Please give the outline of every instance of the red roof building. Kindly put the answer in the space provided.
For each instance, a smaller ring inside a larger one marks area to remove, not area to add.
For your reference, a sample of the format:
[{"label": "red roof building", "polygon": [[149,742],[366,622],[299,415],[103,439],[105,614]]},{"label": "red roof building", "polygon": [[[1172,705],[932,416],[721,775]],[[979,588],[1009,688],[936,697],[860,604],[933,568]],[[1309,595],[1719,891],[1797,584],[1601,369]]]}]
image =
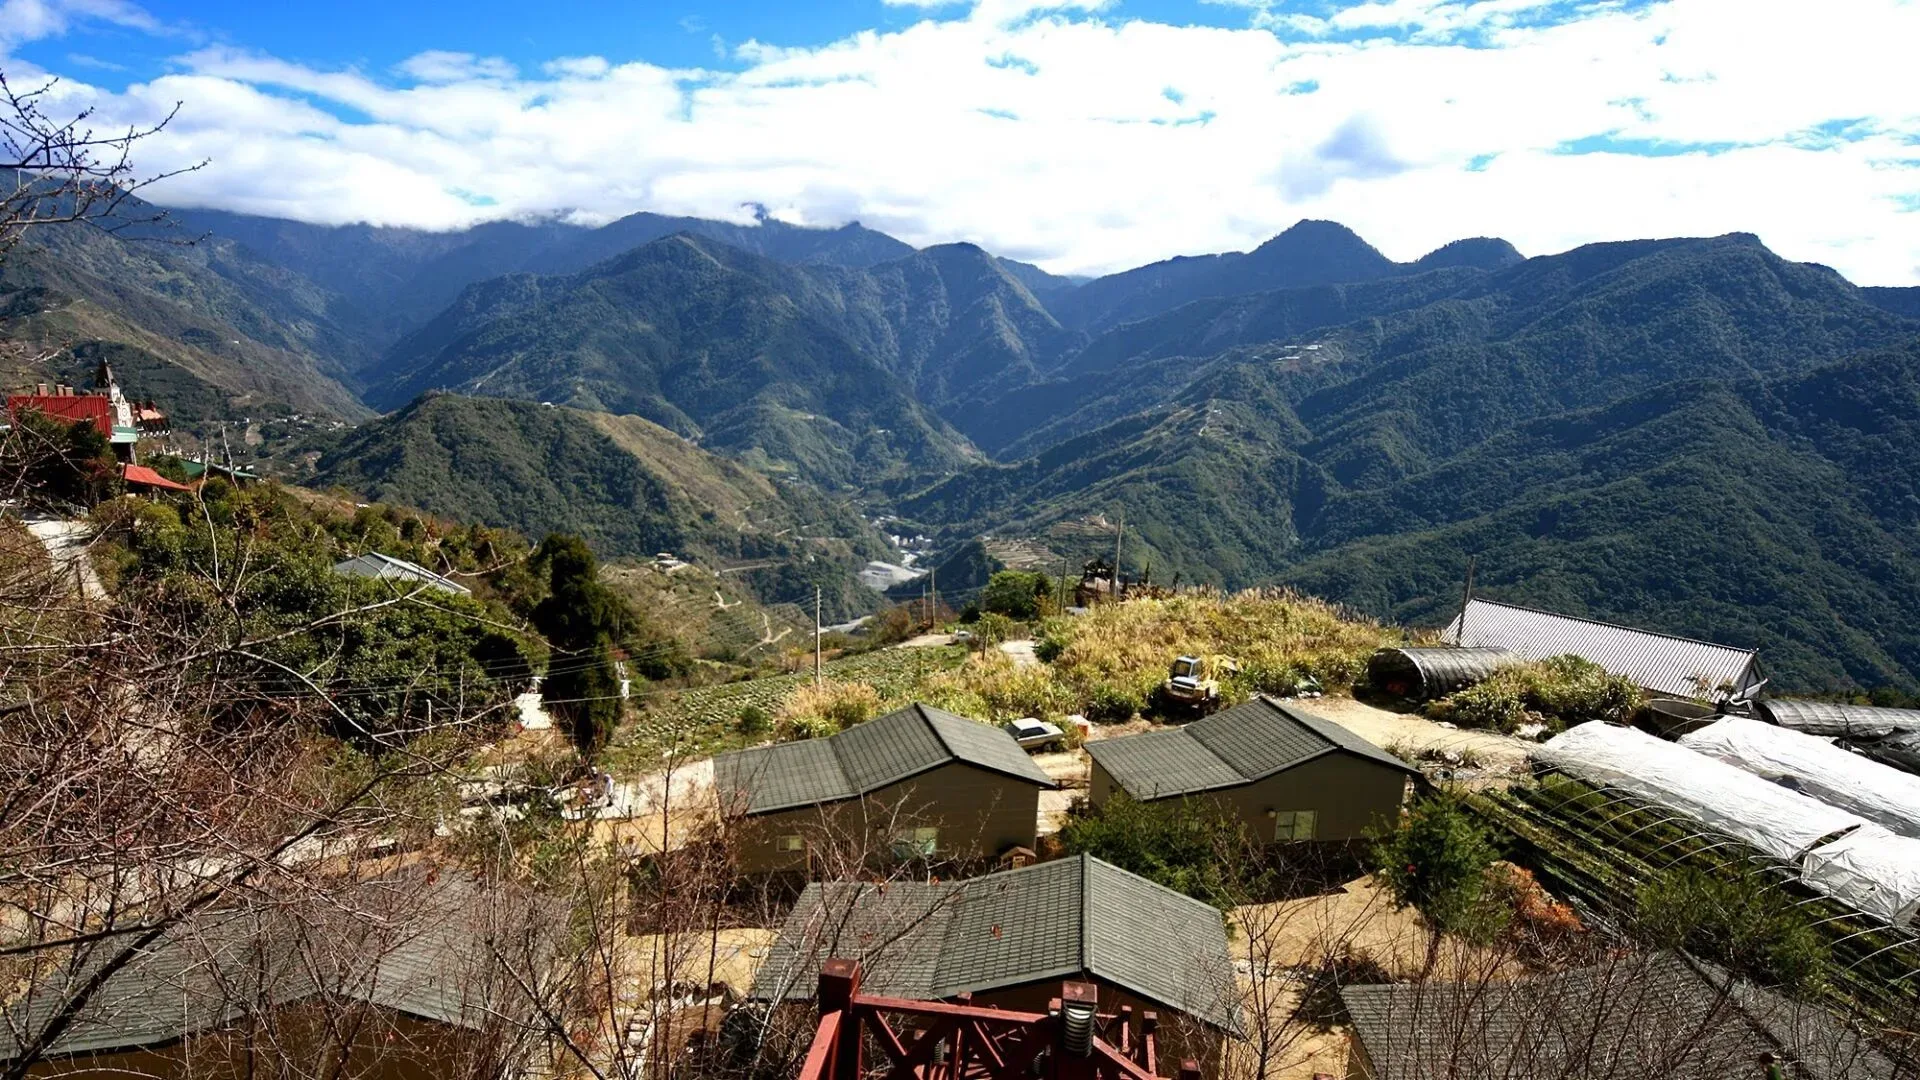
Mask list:
[{"label": "red roof building", "polygon": [[123,467],[123,477],[129,485],[154,489],[185,492],[191,492],[193,488],[168,479],[149,467],[128,464]]},{"label": "red roof building", "polygon": [[104,437],[111,439],[115,433],[110,399],[104,395],[78,394],[32,394],[8,396],[7,407],[10,416],[17,418],[22,411],[37,411],[48,417],[73,423],[92,422]]}]

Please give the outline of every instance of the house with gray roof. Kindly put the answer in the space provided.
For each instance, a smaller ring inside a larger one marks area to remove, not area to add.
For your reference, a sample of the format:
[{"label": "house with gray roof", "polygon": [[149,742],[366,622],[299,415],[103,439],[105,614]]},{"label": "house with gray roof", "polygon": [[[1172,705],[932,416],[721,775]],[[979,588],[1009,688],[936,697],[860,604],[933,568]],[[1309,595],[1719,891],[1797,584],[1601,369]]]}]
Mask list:
[{"label": "house with gray roof", "polygon": [[1794,1080],[1889,1080],[1903,1073],[1862,1034],[1816,1005],[1796,1002],[1728,975],[1724,970],[1678,953],[1634,954],[1591,967],[1514,979],[1491,979],[1472,982],[1347,986],[1340,991],[1351,1021],[1348,1080],[1436,1080],[1523,1077],[1659,1077],[1663,1080],[1723,1080],[1730,1077],[1767,1077],[1770,1062]]},{"label": "house with gray roof", "polygon": [[1266,842],[1345,841],[1362,838],[1370,828],[1397,819],[1409,780],[1421,777],[1419,771],[1335,722],[1263,695],[1185,726],[1120,738],[1090,741],[1085,747],[1092,759],[1089,801],[1097,807],[1119,792],[1141,802],[1175,798],[1208,798],[1245,822],[1256,837]]},{"label": "house with gray roof", "polygon": [[758,973],[748,999],[773,1004],[811,999],[823,961],[836,957],[860,961],[864,993],[922,1000],[950,1000],[966,993],[976,1005],[1043,1012],[1063,981],[1089,981],[1098,987],[1103,1012],[1125,1005],[1160,1013],[1163,1039],[1189,1038],[1181,1053],[1164,1047],[1162,1057],[1207,1059],[1222,1035],[1240,1029],[1234,974],[1222,914],[1215,908],[1085,854],[955,882],[810,883],[794,907]]},{"label": "house with gray roof", "polygon": [[827,847],[845,848],[880,829],[898,853],[943,861],[969,862],[997,858],[1016,848],[1032,849],[1037,833],[1039,791],[1057,786],[1007,732],[996,727],[917,703],[823,739],[773,744],[719,755],[714,760],[715,789],[723,812],[744,817],[747,825],[739,852],[740,868],[747,872],[810,870]]},{"label": "house with gray roof", "polygon": [[[536,973],[558,954],[539,932],[553,917],[519,905],[525,897],[482,896],[475,881],[462,875],[413,873],[361,886],[341,896],[214,910],[184,920],[141,948],[91,993],[84,988],[125,949],[111,936],[76,953],[74,966],[58,965],[37,981],[24,981],[0,1018],[0,1064],[31,1061],[29,1076],[283,1073],[308,1068],[315,1060],[353,1061],[346,1074],[399,1079],[458,1071],[456,1062],[511,1067],[491,1032],[518,1017],[532,1027],[526,999],[502,967],[508,957],[522,976]],[[345,1046],[337,1035],[355,1033]]]},{"label": "house with gray roof", "polygon": [[424,586],[455,595],[470,595],[470,589],[450,579],[409,561],[376,552],[368,553],[336,563],[333,568],[334,572],[342,575],[391,582],[401,587]]},{"label": "house with gray roof", "polygon": [[1463,647],[1504,649],[1525,660],[1542,660],[1561,655],[1578,655],[1654,694],[1682,697],[1701,697],[1715,702],[1752,700],[1766,683],[1755,651],[1482,599],[1475,596],[1443,633],[1446,640]]}]

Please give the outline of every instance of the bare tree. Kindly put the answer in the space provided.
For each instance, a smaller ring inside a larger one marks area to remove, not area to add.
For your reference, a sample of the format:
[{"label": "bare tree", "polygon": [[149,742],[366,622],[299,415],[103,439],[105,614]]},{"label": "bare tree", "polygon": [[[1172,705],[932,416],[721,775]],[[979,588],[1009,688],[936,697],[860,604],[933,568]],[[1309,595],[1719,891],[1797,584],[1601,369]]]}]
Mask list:
[{"label": "bare tree", "polygon": [[182,104],[177,101],[167,115],[155,123],[95,130],[95,108],[91,105],[69,115],[49,113],[58,79],[48,79],[25,91],[15,88],[0,71],[0,169],[11,174],[0,181],[0,260],[33,227],[63,223],[81,223],[118,233],[140,226],[162,226],[168,223],[167,213],[135,199],[136,193],[157,182],[202,168],[205,160],[177,169],[141,174],[132,158],[137,144],[163,131],[177,116]]}]

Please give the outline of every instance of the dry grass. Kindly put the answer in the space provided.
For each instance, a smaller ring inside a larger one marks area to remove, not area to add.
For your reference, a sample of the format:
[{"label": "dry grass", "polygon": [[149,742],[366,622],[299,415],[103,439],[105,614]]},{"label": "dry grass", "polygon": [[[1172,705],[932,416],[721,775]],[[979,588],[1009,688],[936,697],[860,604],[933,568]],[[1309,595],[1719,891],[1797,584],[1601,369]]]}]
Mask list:
[{"label": "dry grass", "polygon": [[1319,600],[1272,588],[1231,594],[1193,593],[1100,606],[1081,616],[1048,619],[1041,627],[1041,656],[1053,656],[1050,664],[1023,667],[992,651],[972,658],[962,669],[927,681],[926,699],[963,714],[998,720],[1027,716],[1058,717],[1077,712],[1102,722],[1121,722],[1147,709],[1173,658],[1183,654],[1230,656],[1241,669],[1222,684],[1223,695],[1232,703],[1259,692],[1291,692],[1304,676],[1316,677],[1327,690],[1347,690],[1364,671],[1366,660],[1379,646],[1398,640],[1398,633]]}]

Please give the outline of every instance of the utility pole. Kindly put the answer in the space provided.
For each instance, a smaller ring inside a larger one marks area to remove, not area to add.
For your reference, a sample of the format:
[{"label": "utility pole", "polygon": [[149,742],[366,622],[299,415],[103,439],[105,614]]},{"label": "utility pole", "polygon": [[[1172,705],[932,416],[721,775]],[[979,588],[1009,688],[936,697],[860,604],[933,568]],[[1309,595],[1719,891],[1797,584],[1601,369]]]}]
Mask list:
[{"label": "utility pole", "polygon": [[1060,614],[1064,614],[1067,606],[1067,587],[1068,559],[1062,555],[1060,565],[1060,576],[1057,603]]},{"label": "utility pole", "polygon": [[930,600],[929,611],[929,620],[930,628],[937,619],[938,603],[937,576],[937,568],[930,568],[929,573]]},{"label": "utility pole", "polygon": [[1472,598],[1476,563],[1476,556],[1470,556],[1465,581],[1461,611],[1456,627],[1455,646],[1461,645],[1464,634],[1466,612]]},{"label": "utility pole", "polygon": [[822,591],[820,586],[816,586],[816,619],[814,635],[815,655],[815,680],[817,688],[823,685],[823,680],[821,636],[821,601]]},{"label": "utility pole", "polygon": [[1120,599],[1120,567],[1122,547],[1122,542],[1124,534],[1124,507],[1118,511],[1118,523],[1116,531],[1115,552],[1111,576],[1112,596],[1113,601],[1117,603]]}]

